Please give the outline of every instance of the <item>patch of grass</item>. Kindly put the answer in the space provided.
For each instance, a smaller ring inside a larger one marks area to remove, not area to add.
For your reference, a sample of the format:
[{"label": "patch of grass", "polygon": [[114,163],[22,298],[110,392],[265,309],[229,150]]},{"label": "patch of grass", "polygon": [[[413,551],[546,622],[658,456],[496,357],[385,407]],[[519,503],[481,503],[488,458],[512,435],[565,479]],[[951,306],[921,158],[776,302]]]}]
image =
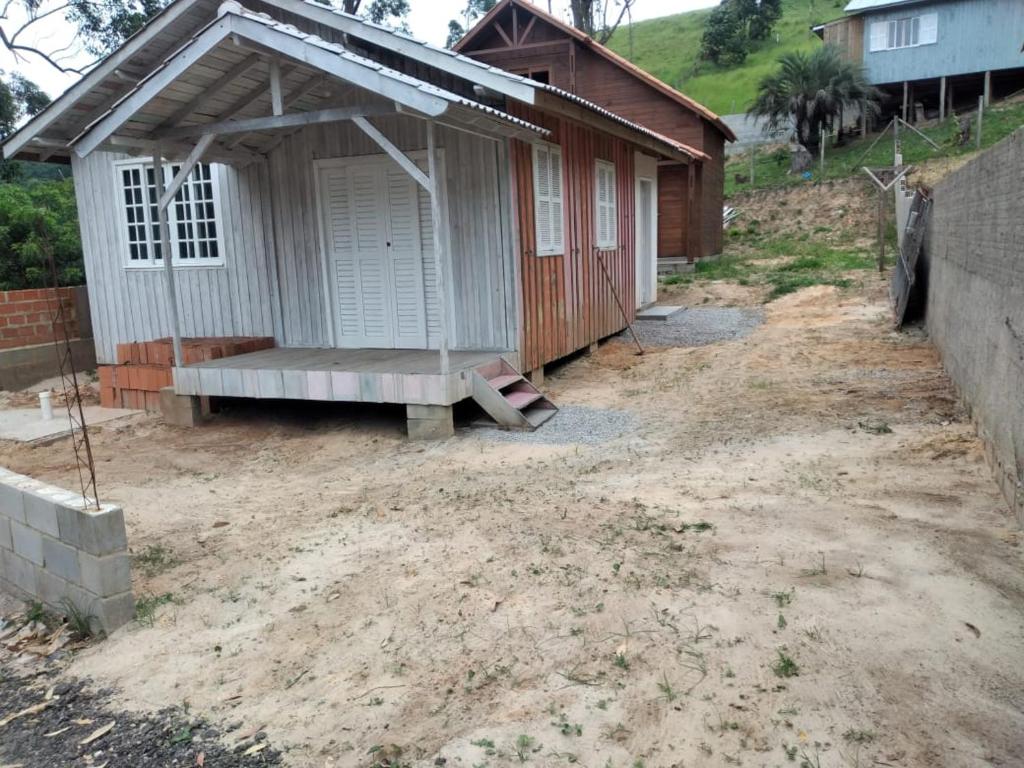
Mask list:
[{"label": "patch of grass", "polygon": [[66,597],[61,602],[68,626],[76,640],[85,640],[95,635],[94,627],[96,617],[70,599]]},{"label": "patch of grass", "polygon": [[624,670],[628,670],[630,666],[628,659],[624,653],[616,653],[613,660],[614,665],[619,668]]},{"label": "patch of grass", "polygon": [[686,283],[690,279],[679,273],[672,273],[660,279],[661,285],[669,286]]},{"label": "patch of grass", "polygon": [[873,742],[875,739],[875,735],[873,731],[861,729],[854,729],[850,728],[843,735],[844,740],[850,743],[864,744]]},{"label": "patch of grass", "polygon": [[513,747],[513,751],[520,762],[526,762],[532,753],[539,749],[534,738],[525,734],[521,734],[517,737]]},{"label": "patch of grass", "polygon": [[791,589],[788,591],[780,591],[772,592],[770,595],[775,601],[778,607],[781,608],[786,607],[790,605],[795,595],[795,589]]},{"label": "patch of grass", "polygon": [[795,660],[786,653],[784,649],[779,649],[777,652],[777,659],[772,663],[771,667],[776,676],[783,678],[789,678],[799,675],[799,666]]},{"label": "patch of grass", "polygon": [[623,23],[608,43],[609,47],[660,79],[701,102],[720,115],[745,111],[756,95],[757,83],[774,68],[781,53],[798,50],[811,50],[821,44],[810,30],[812,26],[842,13],[839,8],[817,0],[782,0],[783,14],[768,39],[756,45],[740,66],[719,66],[700,59],[700,46],[704,23],[709,14],[709,10],[700,10],[638,22],[630,27]]},{"label": "patch of grass", "polygon": [[144,549],[133,556],[133,566],[148,577],[153,577],[177,565],[179,561],[170,550],[162,545],[147,545]]},{"label": "patch of grass", "polygon": [[658,688],[668,703],[674,702],[678,697],[678,693],[672,686],[665,673],[663,673],[663,677],[661,681],[658,682]]},{"label": "patch of grass", "polygon": [[38,623],[45,623],[47,616],[46,610],[42,603],[38,601],[33,601],[28,604],[25,616],[25,624]]},{"label": "patch of grass", "polygon": [[172,593],[165,593],[160,595],[142,595],[136,600],[135,613],[135,619],[140,623],[150,627],[154,625],[157,612],[161,606],[173,603],[174,599]]},{"label": "patch of grass", "polygon": [[793,237],[766,238],[759,236],[745,236],[737,252],[729,253],[717,260],[697,262],[695,272],[695,280],[726,280],[748,285],[761,285],[767,287],[766,301],[771,301],[806,287],[824,285],[846,288],[852,286],[849,272],[870,270],[875,267],[874,257],[867,251],[833,247],[821,242]]}]

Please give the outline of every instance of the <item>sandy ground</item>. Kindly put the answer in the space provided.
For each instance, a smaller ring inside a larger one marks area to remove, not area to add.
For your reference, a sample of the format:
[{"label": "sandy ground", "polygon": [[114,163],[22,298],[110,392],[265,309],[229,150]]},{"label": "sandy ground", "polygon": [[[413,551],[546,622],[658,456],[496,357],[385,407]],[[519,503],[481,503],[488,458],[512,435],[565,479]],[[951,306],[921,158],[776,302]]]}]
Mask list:
[{"label": "sandy ground", "polygon": [[[925,768],[1024,765],[1024,559],[1018,534],[934,353],[921,332],[891,333],[881,283],[864,293],[812,287],[765,306],[765,324],[745,339],[694,349],[656,350],[641,358],[617,341],[556,371],[546,387],[556,402],[630,411],[637,430],[601,447],[494,443],[470,431],[443,443],[404,441],[399,411],[246,406],[194,431],[170,428],[148,415],[94,434],[101,496],[124,504],[134,551],[163,547],[173,562],[134,570],[136,595],[171,596],[150,625],[135,623],[77,656],[67,672],[120,688],[125,708],[187,707],[216,721],[264,728],[292,766],[446,765],[721,766],[892,766]],[[73,485],[66,444],[32,449],[3,444],[0,463],[51,481]],[[711,289],[742,305],[745,289],[724,284]]]}]

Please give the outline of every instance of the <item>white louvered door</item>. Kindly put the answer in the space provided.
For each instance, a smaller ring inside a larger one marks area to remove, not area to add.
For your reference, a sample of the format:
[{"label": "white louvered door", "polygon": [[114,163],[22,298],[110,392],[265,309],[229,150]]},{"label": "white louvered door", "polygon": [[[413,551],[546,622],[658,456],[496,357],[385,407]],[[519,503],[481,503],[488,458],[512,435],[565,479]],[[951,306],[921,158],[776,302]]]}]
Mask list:
[{"label": "white louvered door", "polygon": [[[323,217],[330,307],[336,330],[336,346],[348,348],[428,348],[428,296],[434,290],[432,270],[429,276],[430,286],[425,279],[424,266],[426,255],[424,249],[421,194],[417,183],[390,160],[374,159],[356,163],[328,164],[320,169],[321,208]],[[431,315],[436,314],[436,306],[431,306]]]}]

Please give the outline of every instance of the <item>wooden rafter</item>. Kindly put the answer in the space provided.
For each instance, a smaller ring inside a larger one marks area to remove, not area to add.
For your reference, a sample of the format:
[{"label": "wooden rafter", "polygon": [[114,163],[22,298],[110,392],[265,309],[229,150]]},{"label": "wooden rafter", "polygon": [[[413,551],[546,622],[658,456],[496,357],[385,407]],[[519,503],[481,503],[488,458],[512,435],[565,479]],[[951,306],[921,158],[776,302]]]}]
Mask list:
[{"label": "wooden rafter", "polygon": [[166,120],[157,127],[161,128],[176,126],[184,118],[215,97],[225,88],[248,71],[259,62],[260,58],[259,54],[253,53],[241,61],[221,76],[214,82],[202,88],[201,92],[177,110]]},{"label": "wooden rafter", "polygon": [[272,131],[321,123],[363,119],[368,116],[376,116],[395,113],[394,108],[389,106],[351,106],[312,111],[233,120],[227,120],[191,126],[168,129],[157,134],[157,139],[177,139],[206,134],[218,135]]}]

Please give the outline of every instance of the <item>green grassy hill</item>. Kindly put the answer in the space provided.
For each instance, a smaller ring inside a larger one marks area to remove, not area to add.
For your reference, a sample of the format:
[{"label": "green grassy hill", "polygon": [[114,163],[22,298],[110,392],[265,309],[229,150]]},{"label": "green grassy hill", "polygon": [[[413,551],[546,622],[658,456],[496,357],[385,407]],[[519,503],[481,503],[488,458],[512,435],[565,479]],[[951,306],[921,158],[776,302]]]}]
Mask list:
[{"label": "green grassy hill", "polygon": [[784,13],[774,30],[773,38],[760,44],[738,68],[724,68],[699,60],[700,44],[704,22],[710,11],[702,10],[635,23],[632,28],[632,46],[628,27],[621,27],[609,43],[609,47],[644,69],[720,114],[744,112],[753,100],[759,80],[774,69],[778,55],[791,50],[809,50],[820,44],[820,40],[810,32],[810,26],[840,16],[847,0],[783,0]]}]

